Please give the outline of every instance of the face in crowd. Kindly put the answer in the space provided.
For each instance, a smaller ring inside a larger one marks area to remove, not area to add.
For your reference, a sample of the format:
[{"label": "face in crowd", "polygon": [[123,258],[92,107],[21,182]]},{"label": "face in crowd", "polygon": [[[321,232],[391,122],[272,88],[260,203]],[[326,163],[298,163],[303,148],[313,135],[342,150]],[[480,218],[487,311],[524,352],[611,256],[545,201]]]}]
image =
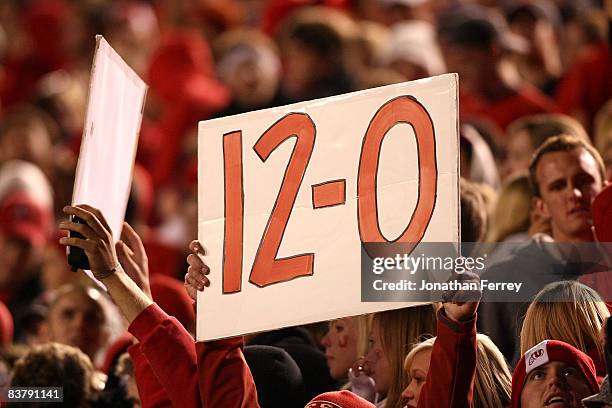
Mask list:
[{"label": "face in crowd", "polygon": [[382,331],[379,324],[375,318],[372,327],[372,329],[369,340],[369,350],[365,357],[366,362],[369,367],[369,374],[375,382],[376,392],[382,396],[386,396],[391,383],[391,367],[383,345],[382,336]]},{"label": "face in crowd", "polygon": [[586,379],[576,368],[564,362],[556,361],[552,361],[544,365],[535,369],[528,374],[521,395],[521,408],[579,408],[583,406],[581,400],[591,395],[592,393]]},{"label": "face in crowd", "polygon": [[331,320],[328,331],[320,343],[324,346],[331,377],[337,380],[347,379],[348,371],[358,358],[358,334],[356,318],[352,317]]},{"label": "face in crowd", "polygon": [[430,363],[432,348],[426,348],[415,354],[410,364],[406,368],[409,380],[408,385],[402,393],[402,395],[406,400],[407,403],[406,408],[417,408],[421,390],[426,381]]},{"label": "face in crowd", "polygon": [[503,162],[502,161],[500,172],[503,179],[507,179],[520,171],[526,171],[529,167],[530,161],[535,149],[530,139],[528,131],[522,130],[508,135],[505,147],[506,149],[506,156]]},{"label": "face in crowd", "polygon": [[596,195],[600,192],[604,185],[596,160],[586,149],[580,147],[569,151],[557,151],[544,154],[536,167],[536,176],[541,196],[534,199],[535,208],[543,217],[551,219],[553,237],[560,242],[592,241],[591,227],[593,223],[592,219],[591,204]]},{"label": "face in crowd", "polygon": [[104,347],[108,338],[108,333],[106,329],[106,318],[104,310],[97,298],[102,295],[93,289],[84,289],[75,287],[61,294],[51,305],[48,314],[47,323],[50,340],[78,348],[86,354],[93,360],[98,352]]}]

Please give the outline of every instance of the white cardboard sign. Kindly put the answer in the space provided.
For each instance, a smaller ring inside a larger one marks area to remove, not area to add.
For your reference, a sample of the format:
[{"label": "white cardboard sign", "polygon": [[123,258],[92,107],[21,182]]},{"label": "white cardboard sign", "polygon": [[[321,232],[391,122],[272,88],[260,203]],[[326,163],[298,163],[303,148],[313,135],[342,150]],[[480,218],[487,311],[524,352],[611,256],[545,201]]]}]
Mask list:
[{"label": "white cardboard sign", "polygon": [[74,186],[72,204],[88,204],[101,210],[110,226],[115,242],[119,240],[130,190],[134,163],[147,87],[146,83],[127,65],[102,36],[97,35],[96,40],[96,51],[94,57],[90,81],[89,98]]},{"label": "white cardboard sign", "polygon": [[211,286],[198,295],[197,340],[205,341],[329,319],[409,306],[405,303],[361,303],[361,243],[390,241],[457,242],[459,238],[458,207],[458,114],[457,75],[449,74],[431,78],[224,118],[199,122],[199,149],[198,238],[207,249],[206,262],[210,267]]}]

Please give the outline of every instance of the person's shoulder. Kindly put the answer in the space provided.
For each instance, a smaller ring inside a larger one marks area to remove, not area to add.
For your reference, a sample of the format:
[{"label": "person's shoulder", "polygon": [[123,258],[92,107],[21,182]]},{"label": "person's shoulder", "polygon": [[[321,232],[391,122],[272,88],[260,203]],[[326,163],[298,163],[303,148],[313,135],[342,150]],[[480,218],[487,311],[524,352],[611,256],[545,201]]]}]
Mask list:
[{"label": "person's shoulder", "polygon": [[542,255],[542,250],[537,239],[532,238],[528,240],[520,242],[504,242],[499,245],[503,245],[502,255],[497,258],[493,252],[493,259],[488,260],[489,265],[487,270],[492,270],[501,268],[507,265],[513,265],[518,263],[528,262],[534,260],[530,257],[535,256]]},{"label": "person's shoulder", "polygon": [[503,243],[504,247],[502,251],[503,255],[496,257],[494,252],[487,261],[484,270],[481,275],[481,278],[497,280],[503,278],[509,281],[518,280],[521,275],[523,280],[528,277],[535,278],[534,274],[528,272],[536,270],[543,273],[551,270],[556,263],[554,258],[546,249],[548,244],[553,242],[551,237],[544,238],[535,236],[526,241],[518,243]]}]

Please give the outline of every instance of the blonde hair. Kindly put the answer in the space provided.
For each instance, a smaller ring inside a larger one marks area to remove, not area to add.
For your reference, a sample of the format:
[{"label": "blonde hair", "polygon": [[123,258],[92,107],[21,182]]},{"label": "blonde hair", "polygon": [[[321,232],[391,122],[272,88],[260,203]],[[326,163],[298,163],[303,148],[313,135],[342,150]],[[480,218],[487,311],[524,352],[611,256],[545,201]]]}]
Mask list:
[{"label": "blonde hair", "polygon": [[603,346],[600,333],[603,323],[610,315],[605,304],[597,292],[589,287],[575,281],[562,281],[546,285],[535,297],[528,309],[523,322],[520,337],[521,356],[529,349],[545,339],[551,339],[563,341],[586,353],[588,349],[596,348],[600,356],[604,356]]},{"label": "blonde hair", "polygon": [[512,376],[507,363],[503,355],[491,339],[487,336],[483,334],[477,334],[477,357],[475,387],[474,392],[473,408],[495,408],[509,406],[511,397]]},{"label": "blonde hair", "polygon": [[429,303],[408,308],[375,313],[372,324],[377,324],[380,331],[383,349],[391,370],[389,387],[386,398],[385,408],[403,408],[401,394],[407,384],[407,377],[403,365],[404,357],[409,347],[424,337],[434,336],[436,332],[436,309],[435,304]]},{"label": "blonde hair", "polygon": [[368,350],[368,339],[370,331],[372,326],[373,314],[366,314],[354,317],[356,324],[356,330],[358,338],[357,345],[357,349],[358,357],[365,356]]},{"label": "blonde hair", "polygon": [[404,362],[404,370],[405,370],[409,381],[409,371],[412,364],[416,355],[422,351],[424,351],[432,349],[435,341],[437,337],[432,337],[425,340],[415,344],[413,346],[406,356]]},{"label": "blonde hair", "polygon": [[[612,98],[599,110],[594,119],[594,144],[596,148],[602,156],[606,156],[606,151],[612,147]],[[610,163],[604,163],[608,165]]]},{"label": "blonde hair", "polygon": [[[489,337],[483,334],[477,334],[476,340],[477,344],[477,357],[475,383],[473,403],[471,408],[497,408],[509,405],[510,401],[512,376],[505,359],[497,347]],[[436,338],[430,338],[414,346],[405,358],[404,367],[406,374],[409,379],[409,372],[415,357],[419,352],[433,349]]]},{"label": "blonde hair", "polygon": [[595,130],[595,146],[600,153],[603,153],[606,148],[612,143],[612,98],[599,110],[595,116],[594,124]]},{"label": "blonde hair", "polygon": [[[368,350],[368,345],[369,335],[371,331],[372,326],[373,314],[365,314],[361,315],[350,317],[352,318],[356,328],[357,338],[357,359],[363,358],[367,354]],[[351,390],[352,386],[350,382],[346,382],[339,388],[342,390]]]},{"label": "blonde hair", "polygon": [[527,173],[525,172],[510,180],[502,189],[496,204],[492,219],[491,226],[487,242],[501,242],[509,236],[516,233],[528,231],[530,224],[530,216],[532,201],[532,194]]}]

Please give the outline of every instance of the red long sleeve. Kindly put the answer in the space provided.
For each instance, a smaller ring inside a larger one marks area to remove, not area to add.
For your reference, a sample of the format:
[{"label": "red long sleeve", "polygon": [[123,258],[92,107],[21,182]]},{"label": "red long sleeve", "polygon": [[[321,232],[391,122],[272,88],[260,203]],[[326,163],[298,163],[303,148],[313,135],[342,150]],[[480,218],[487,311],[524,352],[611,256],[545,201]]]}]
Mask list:
[{"label": "red long sleeve", "polygon": [[[144,389],[143,393],[152,392],[157,392],[152,380],[156,378],[163,387],[173,407],[190,408],[197,408],[202,407],[200,399],[198,384],[198,371],[196,350],[193,339],[175,318],[168,316],[157,304],[152,304],[139,315],[130,325],[129,330],[140,342],[140,348],[155,377],[141,373],[147,369],[142,364],[142,359],[137,367],[136,376],[139,392]],[[203,371],[207,371],[209,367],[203,366]]]},{"label": "red long sleeve", "polygon": [[242,337],[204,343],[200,342],[196,343],[199,367],[205,368],[200,370],[200,392],[202,396],[202,403],[204,407],[245,408],[259,408],[254,380],[242,352],[243,342]]},{"label": "red long sleeve", "polygon": [[[131,350],[136,368],[136,377],[139,393],[156,393],[147,397],[145,407],[165,407],[170,406],[184,408],[216,407],[233,408],[259,408],[254,380],[242,353],[243,342],[241,337],[204,343],[195,343],[189,334],[175,318],[169,316],[154,303],[143,311],[130,325],[129,330],[140,342],[139,350]],[[160,383],[166,393],[166,399],[159,389]]]},{"label": "red long sleeve", "polygon": [[156,377],[140,348],[140,344],[136,344],[127,349],[133,362],[136,382],[141,402],[142,408],[163,408],[172,407],[172,404],[165,390]]},{"label": "red long sleeve", "polygon": [[477,351],[476,338],[476,317],[467,322],[457,323],[447,318],[441,309],[438,313],[437,336],[433,347],[427,379],[420,393],[418,408],[470,408],[473,400],[473,390],[476,371],[476,355]]}]

